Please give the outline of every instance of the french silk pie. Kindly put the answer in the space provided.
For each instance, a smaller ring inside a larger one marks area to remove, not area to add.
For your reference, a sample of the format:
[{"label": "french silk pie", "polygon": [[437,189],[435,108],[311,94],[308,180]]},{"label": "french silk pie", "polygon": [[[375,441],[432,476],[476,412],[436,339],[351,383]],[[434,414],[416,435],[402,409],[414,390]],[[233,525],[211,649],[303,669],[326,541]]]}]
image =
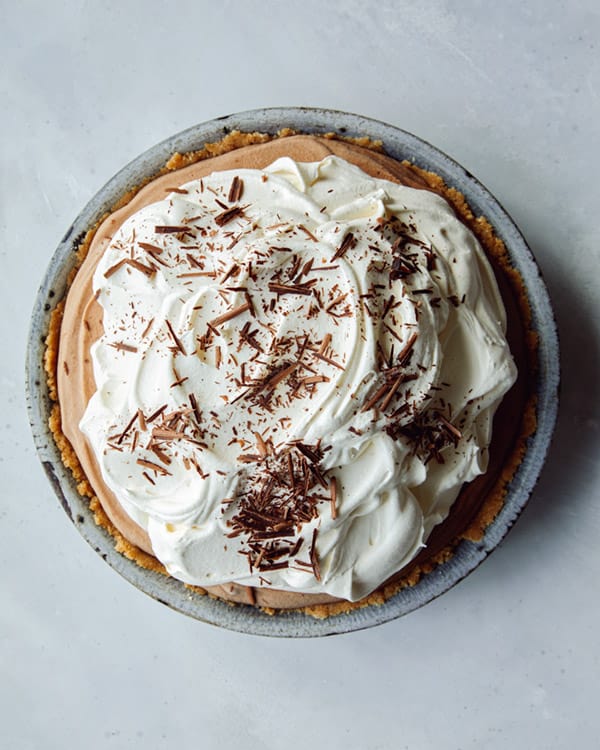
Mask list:
[{"label": "french silk pie", "polygon": [[194,592],[275,611],[299,607],[317,617],[383,601],[448,557],[460,538],[478,539],[498,511],[533,424],[529,383],[535,352],[519,278],[485,218],[474,218],[461,195],[445,186],[440,177],[386,156],[375,142],[282,132],[276,135],[234,133],[196,153],[173,156],[160,175],[127,196],[83,241],[68,293],[55,310],[47,343],[46,366],[54,408],[50,424],[63,457],[101,525],[113,536],[118,549],[144,567],[159,570],[188,584]]}]

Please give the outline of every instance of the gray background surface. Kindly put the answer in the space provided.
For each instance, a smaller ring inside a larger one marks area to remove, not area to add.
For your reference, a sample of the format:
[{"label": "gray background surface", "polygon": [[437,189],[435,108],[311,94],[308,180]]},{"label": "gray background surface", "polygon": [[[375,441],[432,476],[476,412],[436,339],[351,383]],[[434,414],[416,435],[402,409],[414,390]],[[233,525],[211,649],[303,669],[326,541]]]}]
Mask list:
[{"label": "gray background surface", "polygon": [[[3,355],[0,364],[3,411],[0,423],[0,746],[8,748],[64,748],[324,747],[352,749],[596,748],[600,729],[598,709],[600,533],[598,437],[599,323],[600,12],[595,2],[422,2],[200,2],[3,3],[3,40],[0,55],[0,240]],[[115,171],[152,144],[199,121],[250,108],[291,104],[338,108],[385,120],[420,135],[456,158],[495,194],[523,230],[546,277],[557,313],[563,349],[563,394],[558,429],[546,470],[521,520],[493,556],[455,589],[416,613],[370,631],[312,641],[276,641],[230,633],[192,621],[157,604],[120,578],[79,537],[54,497],[35,456],[24,411],[23,368],[28,320],[36,289],[55,246],[81,207]]]}]

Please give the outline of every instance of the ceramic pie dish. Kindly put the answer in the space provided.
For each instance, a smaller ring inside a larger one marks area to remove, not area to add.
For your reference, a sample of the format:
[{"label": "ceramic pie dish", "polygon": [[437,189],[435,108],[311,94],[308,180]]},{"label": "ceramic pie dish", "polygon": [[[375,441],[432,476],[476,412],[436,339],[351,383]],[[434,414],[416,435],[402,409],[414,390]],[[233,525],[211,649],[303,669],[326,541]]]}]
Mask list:
[{"label": "ceramic pie dish", "polygon": [[[332,111],[288,108],[247,112],[199,125],[171,138],[142,155],[120,172],[99,192],[78,217],[55,253],[37,298],[32,320],[28,357],[28,401],[30,417],[40,458],[63,506],[86,540],[116,569],[139,588],[167,605],[199,619],[240,631],[265,635],[300,636],[324,635],[368,627],[403,615],[437,597],[478,565],[501,540],[525,505],[545,459],[557,411],[558,347],[551,306],[540,273],[520,233],[494,198],[467,172],[436,149],[402,130],[361,117]],[[52,405],[43,368],[46,335],[53,306],[64,296],[81,238],[127,193],[156,174],[173,153],[193,152],[233,131],[276,133],[284,128],[307,134],[337,133],[342,136],[363,137],[382,142],[385,153],[399,161],[408,161],[441,177],[446,185],[461,192],[475,215],[484,215],[507,249],[511,267],[520,275],[530,311],[530,329],[537,341],[536,352],[537,365],[531,375],[535,402],[535,430],[527,439],[525,452],[506,490],[502,508],[477,542],[463,539],[454,546],[452,554],[382,604],[353,610],[321,620],[296,611],[282,612],[274,616],[252,606],[231,606],[222,601],[198,594],[175,579],[144,569],[114,550],[114,539],[95,523],[87,501],[80,496],[70,472],[65,468],[48,425]]]}]

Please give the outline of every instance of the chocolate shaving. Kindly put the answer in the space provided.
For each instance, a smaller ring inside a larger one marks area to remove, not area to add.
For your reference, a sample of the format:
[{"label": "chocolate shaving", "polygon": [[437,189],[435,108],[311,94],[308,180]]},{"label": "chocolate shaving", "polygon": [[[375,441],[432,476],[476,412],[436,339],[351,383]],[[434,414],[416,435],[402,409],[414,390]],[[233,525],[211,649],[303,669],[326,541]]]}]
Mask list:
[{"label": "chocolate shaving", "polygon": [[333,308],[342,302],[346,298],[347,294],[343,293],[337,297],[330,303],[329,303],[325,309],[326,312],[328,312]]},{"label": "chocolate shaving", "polygon": [[169,332],[178,350],[184,355],[187,355],[180,340],[175,333],[171,324],[167,318],[165,322]]},{"label": "chocolate shaving", "polygon": [[345,236],[342,242],[336,251],[331,260],[334,261],[343,256],[348,250],[352,248],[356,245],[356,241],[353,233],[349,232]]},{"label": "chocolate shaving", "polygon": [[390,279],[393,280],[404,278],[418,271],[417,265],[405,257],[396,256],[392,262],[392,267],[390,273]]},{"label": "chocolate shaving", "polygon": [[260,461],[262,457],[260,454],[243,453],[237,456],[237,460],[242,463],[254,463]]},{"label": "chocolate shaving", "polygon": [[242,196],[244,187],[243,180],[236,175],[233,179],[230,188],[228,196],[228,203],[235,203],[239,201]]},{"label": "chocolate shaving", "polygon": [[300,442],[294,444],[295,448],[308,458],[311,463],[317,464],[320,460],[321,457],[320,454],[309,446]]},{"label": "chocolate shaving", "polygon": [[388,392],[380,406],[381,411],[385,411],[390,403],[392,399],[399,387],[404,381],[404,377],[400,374]]},{"label": "chocolate shaving", "polygon": [[147,418],[146,417],[146,422],[147,424],[151,423],[155,420],[164,412],[167,407],[167,404],[165,404],[159,408],[154,412]]},{"label": "chocolate shaving", "polygon": [[443,415],[439,414],[438,417],[440,421],[444,427],[453,437],[457,442],[462,438],[462,434],[458,428],[446,419]]},{"label": "chocolate shaving", "polygon": [[186,233],[190,233],[190,227],[185,225],[174,226],[166,225],[158,225],[154,227],[154,232],[158,234],[169,234]]},{"label": "chocolate shaving", "polygon": [[426,266],[428,271],[432,271],[436,269],[436,254],[431,248],[426,251]]},{"label": "chocolate shaving", "polygon": [[269,282],[268,287],[270,291],[275,293],[278,295],[289,294],[312,295],[312,287],[314,282],[310,282],[303,284],[294,284],[290,285],[274,282]]},{"label": "chocolate shaving", "polygon": [[334,521],[337,517],[337,483],[335,477],[332,477],[329,482],[330,496],[331,517]]},{"label": "chocolate shaving", "polygon": [[317,242],[318,242],[318,240],[313,233],[309,230],[303,225],[299,224],[297,229],[299,229],[305,233],[312,241]]},{"label": "chocolate shaving", "polygon": [[193,272],[188,272],[177,274],[177,278],[184,278],[205,277],[214,277],[214,272],[198,271]]},{"label": "chocolate shaving", "polygon": [[316,384],[323,382],[330,382],[330,378],[326,376],[322,375],[316,375],[314,376],[309,376],[302,378],[301,382],[306,385]]},{"label": "chocolate shaving", "polygon": [[172,461],[170,457],[156,445],[151,445],[150,449],[157,457],[161,461],[167,465],[170,465]]},{"label": "chocolate shaving", "polygon": [[233,263],[228,270],[224,275],[219,281],[220,285],[224,283],[233,275],[239,272],[239,266],[237,263]]},{"label": "chocolate shaving", "polygon": [[243,209],[237,206],[229,208],[214,217],[215,223],[220,227],[224,226],[233,220],[244,215]]},{"label": "chocolate shaving", "polygon": [[137,347],[120,342],[116,342],[108,345],[120,351],[124,351],[132,353],[136,353],[138,351]]},{"label": "chocolate shaving", "polygon": [[149,243],[143,242],[138,242],[138,245],[147,252],[153,256],[162,254],[164,251],[164,249],[158,246]]},{"label": "chocolate shaving", "polygon": [[317,581],[321,581],[320,567],[316,549],[316,541],[318,533],[318,529],[314,528],[313,532],[311,545],[310,552],[310,559],[313,570],[314,575]]},{"label": "chocolate shaving", "polygon": [[201,423],[201,418],[196,397],[193,393],[190,393],[188,398],[194,414],[198,427]]},{"label": "chocolate shaving", "polygon": [[157,472],[162,475],[170,475],[172,474],[162,466],[151,461],[144,459],[137,459],[136,463],[139,465]]},{"label": "chocolate shaving", "polygon": [[176,387],[182,384],[190,378],[186,376],[184,377],[180,377],[168,387],[172,388]]},{"label": "chocolate shaving", "polygon": [[285,569],[289,567],[289,561],[284,561],[284,562],[273,564],[265,564],[260,566],[259,571],[271,571],[279,569]]},{"label": "chocolate shaving", "polygon": [[228,321],[249,310],[251,307],[250,303],[246,302],[237,307],[233,308],[214,319],[210,322],[209,326],[216,328]]},{"label": "chocolate shaving", "polygon": [[372,408],[380,401],[389,389],[390,387],[388,383],[385,383],[379,387],[375,393],[363,406],[361,410],[363,412],[369,411]]},{"label": "chocolate shaving", "polygon": [[119,436],[117,440],[117,445],[120,445],[123,440],[133,425],[137,417],[137,412],[131,419],[125,428]]},{"label": "chocolate shaving", "polygon": [[318,353],[320,356],[324,355],[331,342],[332,338],[331,333],[326,333],[321,343]]},{"label": "chocolate shaving", "polygon": [[386,301],[381,315],[382,321],[386,316],[387,314],[394,304],[395,300],[395,299],[394,295],[391,295]]},{"label": "chocolate shaving", "polygon": [[127,259],[123,259],[111,267],[104,273],[104,278],[108,278],[118,271],[122,267],[127,264]]},{"label": "chocolate shaving", "polygon": [[148,266],[134,259],[127,259],[125,262],[127,265],[139,271],[148,277],[152,277],[156,272],[156,267],[152,266]]},{"label": "chocolate shaving", "polygon": [[412,349],[418,337],[418,333],[414,332],[410,337],[406,345],[400,352],[397,359],[398,365],[402,365],[406,364],[412,351]]},{"label": "chocolate shaving", "polygon": [[152,429],[152,436],[154,439],[165,440],[169,440],[180,439],[185,437],[185,433],[171,429],[167,428],[160,427],[156,427]]},{"label": "chocolate shaving", "polygon": [[262,458],[267,457],[268,453],[267,447],[262,437],[259,433],[255,431],[254,436],[256,440],[259,453]]},{"label": "chocolate shaving", "polygon": [[396,331],[392,328],[386,323],[384,321],[383,325],[389,332],[390,334],[400,342],[402,342],[402,340]]},{"label": "chocolate shaving", "polygon": [[273,375],[268,378],[267,383],[269,387],[273,388],[280,382],[290,375],[299,365],[299,363],[292,363],[292,364],[277,372]]},{"label": "chocolate shaving", "polygon": [[340,364],[334,360],[324,355],[318,351],[315,351],[311,349],[311,353],[317,358],[330,364],[343,371],[344,367]]},{"label": "chocolate shaving", "polygon": [[142,339],[146,337],[148,334],[151,328],[155,318],[151,318],[145,328],[141,335]]}]

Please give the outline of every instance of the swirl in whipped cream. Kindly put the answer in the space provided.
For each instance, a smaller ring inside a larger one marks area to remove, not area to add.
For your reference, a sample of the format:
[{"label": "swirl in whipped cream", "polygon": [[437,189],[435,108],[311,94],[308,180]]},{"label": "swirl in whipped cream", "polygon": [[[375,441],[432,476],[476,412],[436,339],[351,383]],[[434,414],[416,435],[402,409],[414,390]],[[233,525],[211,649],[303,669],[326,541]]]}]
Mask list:
[{"label": "swirl in whipped cream", "polygon": [[463,483],[485,471],[493,412],[517,375],[504,335],[505,315],[493,274],[477,241],[440,196],[371,177],[336,156],[313,164],[281,158],[264,170],[224,171],[177,188],[162,201],[143,208],[120,227],[95,270],[94,287],[104,311],[104,334],[91,350],[97,388],[81,422],[106,482],[130,517],[148,532],[154,552],[174,577],[202,587],[228,582],[334,596],[350,600],[362,598],[415,557],[434,526],[445,518]]}]

